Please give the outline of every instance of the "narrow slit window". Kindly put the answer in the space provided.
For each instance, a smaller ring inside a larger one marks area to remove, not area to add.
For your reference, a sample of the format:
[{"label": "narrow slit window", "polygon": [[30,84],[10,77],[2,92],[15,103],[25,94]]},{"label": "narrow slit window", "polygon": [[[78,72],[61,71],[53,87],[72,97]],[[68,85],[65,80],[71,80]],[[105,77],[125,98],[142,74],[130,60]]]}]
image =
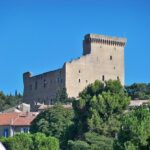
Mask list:
[{"label": "narrow slit window", "polygon": [[30,90],[32,90],[32,84],[30,84]]},{"label": "narrow slit window", "polygon": [[118,77],[117,75],[117,80],[120,81],[119,75]]},{"label": "narrow slit window", "polygon": [[105,81],[105,76],[103,74],[102,79],[102,81]]},{"label": "narrow slit window", "polygon": [[61,79],[61,84],[63,81],[63,79]]},{"label": "narrow slit window", "polygon": [[112,60],[112,56],[110,56],[110,60]]},{"label": "narrow slit window", "polygon": [[35,90],[37,90],[37,80],[35,83]]},{"label": "narrow slit window", "polygon": [[80,78],[79,80],[79,84],[81,82]]},{"label": "narrow slit window", "polygon": [[44,84],[43,85],[45,89],[47,85],[47,84],[46,80],[44,78]]}]

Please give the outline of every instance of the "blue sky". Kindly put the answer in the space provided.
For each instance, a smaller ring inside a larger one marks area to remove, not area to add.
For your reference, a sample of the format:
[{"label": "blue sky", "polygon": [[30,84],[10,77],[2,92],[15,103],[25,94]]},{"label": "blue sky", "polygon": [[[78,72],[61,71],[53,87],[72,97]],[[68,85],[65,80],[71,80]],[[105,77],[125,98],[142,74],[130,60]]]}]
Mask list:
[{"label": "blue sky", "polygon": [[15,89],[22,93],[23,89],[23,85],[22,76],[23,72],[30,71],[35,75],[40,73],[58,68],[62,66],[64,62],[80,56],[82,53],[82,44],[83,36],[88,33],[93,33],[104,34],[112,36],[126,37],[128,40],[125,50],[125,80],[126,84],[131,84],[135,82],[150,82],[150,8],[150,0],[73,0],[0,0],[0,89],[6,93],[14,93]]}]

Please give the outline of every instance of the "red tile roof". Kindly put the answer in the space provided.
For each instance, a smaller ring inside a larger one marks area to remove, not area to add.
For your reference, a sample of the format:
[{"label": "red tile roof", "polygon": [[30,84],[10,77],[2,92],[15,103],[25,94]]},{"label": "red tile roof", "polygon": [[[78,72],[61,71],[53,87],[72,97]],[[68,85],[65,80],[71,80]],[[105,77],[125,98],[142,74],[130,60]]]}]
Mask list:
[{"label": "red tile roof", "polygon": [[6,113],[0,114],[0,126],[10,125],[11,126],[29,126],[34,118],[37,116],[37,113],[33,112],[30,112],[26,113],[22,112],[18,113],[14,112],[15,113]]}]

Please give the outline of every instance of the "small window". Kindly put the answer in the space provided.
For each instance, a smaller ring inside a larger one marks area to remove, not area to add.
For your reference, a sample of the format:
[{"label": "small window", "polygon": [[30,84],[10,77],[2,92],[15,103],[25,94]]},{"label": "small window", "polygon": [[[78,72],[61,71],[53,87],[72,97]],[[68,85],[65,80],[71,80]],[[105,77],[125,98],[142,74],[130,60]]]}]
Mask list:
[{"label": "small window", "polygon": [[119,75],[118,77],[117,75],[117,80],[120,81]]},{"label": "small window", "polygon": [[81,73],[80,69],[79,72],[80,73]]},{"label": "small window", "polygon": [[103,74],[102,79],[102,81],[105,81],[105,78]]},{"label": "small window", "polygon": [[3,132],[3,136],[6,137],[10,136],[9,135],[9,131],[8,128],[5,128]]},{"label": "small window", "polygon": [[110,60],[112,60],[112,56],[110,56]]},{"label": "small window", "polygon": [[24,133],[24,128],[21,128],[20,131],[22,133]]},{"label": "small window", "polygon": [[116,69],[114,65],[114,71]]},{"label": "small window", "polygon": [[47,85],[47,84],[46,80],[44,78],[44,84],[43,85],[45,89]]},{"label": "small window", "polygon": [[37,80],[35,83],[35,90],[37,90]]},{"label": "small window", "polygon": [[81,82],[80,78],[79,80],[79,84]]},{"label": "small window", "polygon": [[88,80],[86,80],[86,83],[88,83]]},{"label": "small window", "polygon": [[59,78],[57,78],[57,82],[59,83]]},{"label": "small window", "polygon": [[30,90],[32,90],[32,84],[30,84]]},{"label": "small window", "polygon": [[51,99],[50,102],[50,104],[53,104],[53,99]]},{"label": "small window", "polygon": [[29,128],[23,128],[22,131],[24,133],[29,133]]}]

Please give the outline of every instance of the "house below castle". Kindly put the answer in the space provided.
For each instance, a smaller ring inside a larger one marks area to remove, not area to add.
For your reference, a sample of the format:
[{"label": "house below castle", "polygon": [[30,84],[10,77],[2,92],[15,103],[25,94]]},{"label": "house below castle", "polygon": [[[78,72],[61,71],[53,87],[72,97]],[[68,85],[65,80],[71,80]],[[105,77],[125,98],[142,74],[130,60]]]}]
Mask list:
[{"label": "house below castle", "polygon": [[103,81],[111,79],[115,80],[119,80],[124,86],[124,48],[126,43],[126,39],[95,34],[88,34],[84,36],[83,45],[83,55],[79,58],[73,60],[69,62],[65,62],[62,68],[56,70],[43,73],[39,75],[34,76],[29,72],[23,73],[24,89],[24,101],[33,105],[38,102],[43,102],[46,104],[51,104],[57,92],[65,87],[69,97],[78,97],[79,92],[81,92],[88,84],[92,83],[96,80],[100,80]]},{"label": "house below castle", "polygon": [[31,123],[38,114],[38,112],[14,112],[10,113],[4,113],[0,114],[0,137],[6,137],[13,136],[18,133],[29,133],[29,131]]}]

